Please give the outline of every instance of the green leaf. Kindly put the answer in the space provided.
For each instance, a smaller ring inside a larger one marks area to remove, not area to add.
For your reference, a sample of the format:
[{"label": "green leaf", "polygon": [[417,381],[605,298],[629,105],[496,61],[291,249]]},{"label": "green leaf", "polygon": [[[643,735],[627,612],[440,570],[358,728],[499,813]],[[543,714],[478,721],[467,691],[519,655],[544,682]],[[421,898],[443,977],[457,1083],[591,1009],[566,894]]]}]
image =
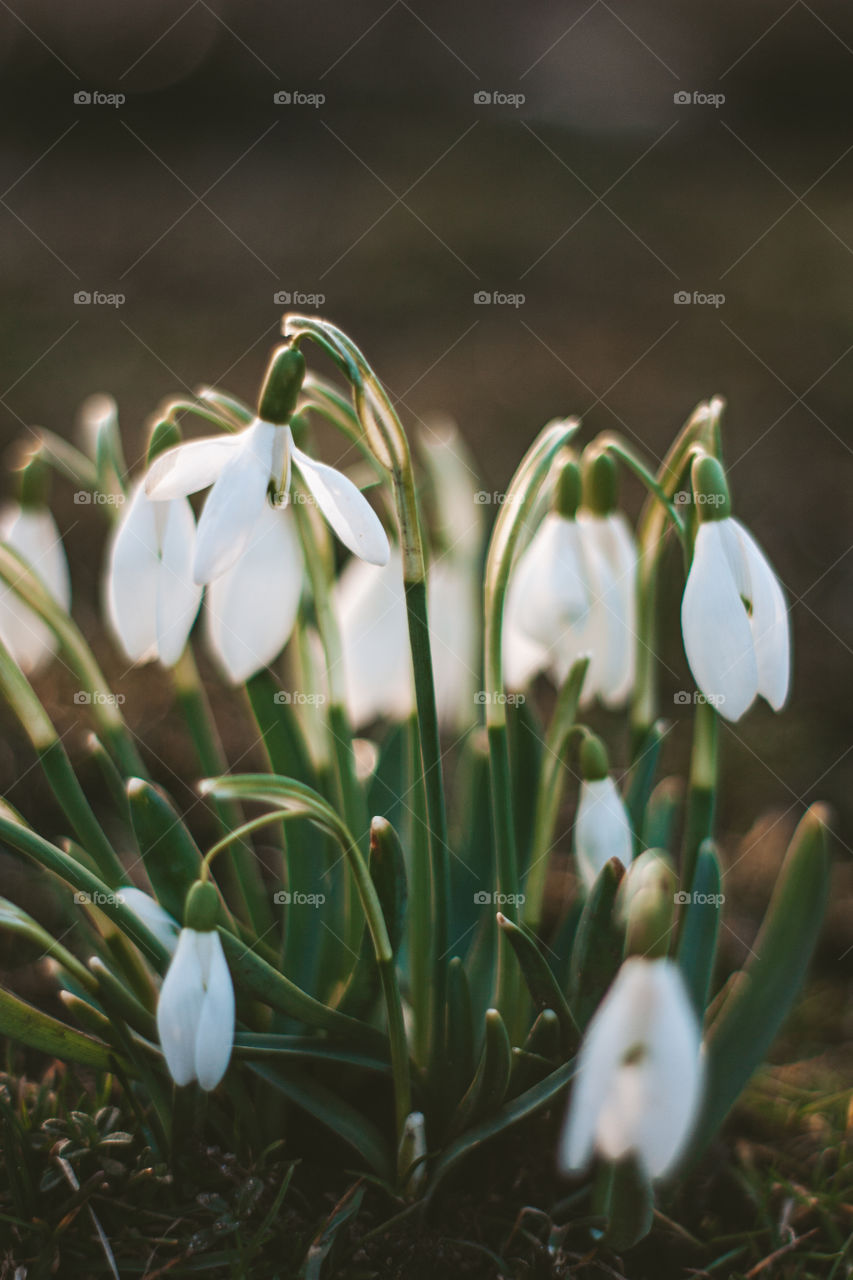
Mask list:
[{"label": "green leaf", "polygon": [[645,816],[651,793],[662,744],[671,727],[664,720],[658,720],[649,731],[633,764],[625,793],[625,801],[634,834],[636,855],[644,848],[666,846],[651,846],[643,843],[643,831]]},{"label": "green leaf", "polygon": [[642,843],[644,848],[663,848],[672,854],[674,850],[674,828],[683,801],[684,785],[682,780],[676,777],[667,777],[657,784],[650,797],[646,809],[642,832]]},{"label": "green leaf", "polygon": [[109,1046],[77,1031],[6,991],[0,988],[0,1032],[12,1040],[65,1061],[72,1061],[87,1066],[109,1070],[113,1069],[117,1055]]},{"label": "green leaf", "polygon": [[722,904],[720,867],[715,845],[710,839],[700,845],[690,901],[684,905],[677,959],[694,1007],[701,1022],[704,1018],[716,954],[717,941]]},{"label": "green leaf", "polygon": [[601,1240],[617,1253],[627,1250],[644,1238],[652,1227],[654,1211],[654,1192],[651,1182],[642,1167],[631,1155],[621,1160],[602,1167],[593,1200],[593,1212],[601,1212],[607,1219],[607,1227]]},{"label": "green leaf", "polygon": [[446,1072],[439,1078],[438,1083],[442,1098],[451,1108],[457,1105],[474,1074],[475,1066],[475,1050],[473,1036],[473,1014],[467,977],[462,959],[454,956],[448,968],[448,993],[446,1035]]},{"label": "green leaf", "polygon": [[484,1143],[497,1136],[513,1125],[552,1103],[569,1084],[576,1070],[576,1064],[574,1060],[560,1067],[543,1081],[503,1106],[492,1116],[470,1128],[446,1148],[434,1167],[425,1199],[429,1200],[445,1177],[464,1157]]},{"label": "green leaf", "polygon": [[512,1056],[510,1041],[503,1019],[497,1009],[488,1009],[485,1016],[485,1035],[483,1049],[475,1076],[457,1109],[450,1127],[450,1133],[458,1132],[499,1107],[505,1098],[511,1074]]},{"label": "green leaf", "polygon": [[[395,957],[402,942],[406,922],[407,888],[405,862],[402,847],[395,831],[389,822],[381,818],[374,818],[371,824],[370,839],[369,873],[374,884],[385,921],[392,952]],[[370,931],[365,924],[358,960],[352,970],[344,993],[337,1007],[341,1012],[357,1017],[364,1015],[379,994],[380,978]]]},{"label": "green leaf", "polygon": [[310,1245],[305,1262],[300,1272],[299,1280],[321,1280],[324,1269],[340,1233],[351,1219],[358,1215],[365,1192],[364,1185],[354,1184],[338,1203],[332,1213]]},{"label": "green leaf", "polygon": [[127,783],[127,793],[133,827],[150,881],[158,901],[178,922],[182,922],[186,895],[199,875],[202,859],[199,849],[180,817],[164,794],[149,782],[139,778],[130,778]]},{"label": "green leaf", "polygon": [[394,1164],[393,1157],[379,1130],[356,1109],[332,1091],[309,1077],[289,1067],[286,1072],[267,1065],[252,1064],[251,1070],[334,1133],[357,1152],[374,1172],[387,1179],[393,1178]]},{"label": "green leaf", "polygon": [[262,1033],[237,1031],[234,1040],[235,1056],[251,1061],[280,1058],[297,1062],[337,1064],[386,1075],[390,1073],[390,1064],[388,1060],[362,1053],[316,1036],[294,1036],[268,1032]]},{"label": "green leaf", "polygon": [[512,946],[534,1003],[537,1013],[551,1008],[559,1021],[562,1047],[565,1054],[569,1054],[579,1038],[579,1030],[574,1020],[571,1010],[537,941],[527,930],[498,913],[498,924],[504,936]]},{"label": "green leaf", "polygon": [[27,939],[38,949],[40,954],[49,955],[71,974],[86,988],[91,990],[95,985],[91,975],[76,957],[72,954],[43,927],[18,906],[5,898],[0,898],[0,929]]},{"label": "green leaf", "polygon": [[616,895],[624,874],[624,869],[619,861],[614,858],[607,862],[597,878],[584,906],[572,953],[568,999],[576,1023],[581,1029],[585,1028],[619,968],[623,957],[624,935],[615,915]]},{"label": "green leaf", "polygon": [[789,847],[748,966],[737,977],[706,1033],[706,1083],[704,1103],[687,1159],[695,1159],[706,1146],[764,1056],[791,1007],[805,975],[822,923],[829,892],[830,860],[827,837],[828,813],[823,805],[813,805],[801,820]]}]

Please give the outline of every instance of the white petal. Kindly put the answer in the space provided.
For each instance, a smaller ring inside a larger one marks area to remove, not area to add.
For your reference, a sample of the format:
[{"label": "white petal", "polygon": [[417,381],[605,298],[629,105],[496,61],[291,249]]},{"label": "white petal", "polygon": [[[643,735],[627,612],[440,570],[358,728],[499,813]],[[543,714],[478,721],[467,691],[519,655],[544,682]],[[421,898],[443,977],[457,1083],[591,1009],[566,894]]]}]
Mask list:
[{"label": "white petal", "polygon": [[604,866],[614,856],[627,868],[633,859],[633,839],[627,811],[612,779],[608,778],[582,782],[575,826],[575,851],[579,869],[588,888],[591,888]]},{"label": "white petal", "polygon": [[156,620],[158,583],[160,567],[158,532],[155,505],[146,496],[143,484],[139,482],[133,492],[112,535],[106,570],[106,607],[110,625],[128,658],[133,662],[153,660],[157,654]]},{"label": "white petal", "polygon": [[196,534],[195,517],[187,499],[177,499],[167,503],[157,503],[153,505],[164,509],[158,514],[162,524],[161,540],[162,552],[159,568],[156,610],[156,628],[158,655],[163,665],[172,666],[177,662],[184,650],[201,602],[202,588],[193,581],[193,566]]},{"label": "white petal", "polygon": [[[67,564],[60,534],[51,514],[47,509],[23,509],[17,504],[8,504],[0,516],[0,536],[28,563],[57,602],[67,611],[70,604],[70,583]],[[26,674],[33,674],[44,665],[56,648],[55,636],[43,621],[4,585],[0,585],[0,634],[14,659]]]},{"label": "white petal", "polygon": [[241,434],[241,446],[228,460],[207,498],[198,526],[194,575],[196,583],[209,583],[233,565],[246,547],[267,502],[267,491],[271,477],[272,460],[281,428],[258,421]]},{"label": "white petal", "polygon": [[631,530],[624,516],[617,512],[601,517],[581,512],[578,521],[588,554],[594,549],[607,566],[609,579],[602,593],[601,603],[606,612],[607,655],[604,673],[599,683],[601,696],[608,706],[618,706],[628,697],[634,682],[636,643],[637,550]]},{"label": "white petal", "polygon": [[478,573],[471,567],[447,557],[433,563],[430,568],[428,582],[428,600],[431,646],[435,678],[437,713],[441,725],[460,732],[476,720],[475,693],[479,683],[479,618],[482,611]]},{"label": "white petal", "polygon": [[763,553],[749,533],[738,521],[732,518],[731,523],[734,527],[740,543],[748,574],[752,612],[749,620],[753,638],[758,672],[758,691],[777,712],[785,703],[788,693],[790,677],[790,623],[786,601],[780,583]]},{"label": "white petal", "polygon": [[414,692],[400,552],[394,548],[387,566],[379,567],[354,558],[347,564],[334,590],[333,601],[339,623],[348,711],[353,727],[357,729],[384,715],[401,720],[407,718],[414,709]]},{"label": "white petal", "polygon": [[292,512],[265,504],[248,545],[238,560],[208,587],[205,611],[206,633],[209,646],[230,680],[238,685],[275,659],[289,638],[297,615],[304,577],[302,554]]},{"label": "white petal", "polygon": [[590,595],[581,537],[577,522],[551,512],[546,515],[529,546],[520,558],[513,575],[516,580],[514,600],[514,623],[531,640],[548,649],[563,641],[565,632],[584,622],[589,608]]},{"label": "white petal", "polygon": [[371,564],[383,566],[388,563],[390,549],[386,533],[378,517],[359,489],[342,473],[309,457],[293,445],[292,458],[323,515],[339,539],[355,555]]},{"label": "white petal", "polygon": [[132,886],[122,886],[116,893],[116,898],[131,911],[173,955],[178,942],[179,926],[173,917],[148,894]]},{"label": "white petal", "polygon": [[176,1084],[185,1085],[196,1077],[196,1040],[204,993],[202,969],[197,947],[198,933],[185,927],[180,934],[176,951],[164,981],[157,1009],[157,1024],[160,1041],[169,1071]]},{"label": "white petal", "polygon": [[517,584],[517,574],[510,578],[504,611],[502,645],[504,680],[509,689],[516,690],[526,687],[539,672],[547,668],[549,661],[548,650],[529,638],[520,625],[519,591]]},{"label": "white petal", "polygon": [[245,432],[228,434],[186,442],[164,452],[155,459],[146,476],[145,487],[149,497],[158,501],[185,497],[211,485],[221,473],[226,464],[242,446]]},{"label": "white petal", "polygon": [[701,691],[723,716],[732,721],[738,720],[752,703],[757,693],[758,673],[749,620],[733,570],[732,560],[727,544],[731,531],[727,520],[699,523],[693,558],[682,601],[681,617],[685,651],[691,671]]},{"label": "white petal", "polygon": [[195,1047],[195,1073],[201,1088],[208,1091],[215,1089],[227,1070],[233,1047],[235,1023],[235,1001],[232,981],[218,933],[211,931],[197,935],[197,945],[204,975],[205,992],[198,1023]]}]

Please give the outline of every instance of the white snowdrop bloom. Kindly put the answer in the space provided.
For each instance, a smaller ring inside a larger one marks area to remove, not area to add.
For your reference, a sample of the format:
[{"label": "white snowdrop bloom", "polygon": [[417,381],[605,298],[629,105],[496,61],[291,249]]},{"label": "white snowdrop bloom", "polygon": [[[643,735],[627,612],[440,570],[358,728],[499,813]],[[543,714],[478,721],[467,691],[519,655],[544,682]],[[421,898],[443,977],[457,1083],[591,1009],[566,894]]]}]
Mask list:
[{"label": "white snowdrop bloom", "polygon": [[110,624],[125,653],[132,662],[147,662],[157,659],[166,666],[173,666],[183,653],[201,601],[202,588],[194,582],[192,570],[196,539],[195,519],[189,502],[184,498],[161,502],[150,500],[141,481],[134,488],[113,534],[106,571],[106,608]]},{"label": "white snowdrop bloom", "polygon": [[785,595],[769,563],[748,531],[734,517],[700,519],[694,552],[682,602],[681,617],[684,646],[690,668],[700,690],[722,716],[737,722],[760,694],[777,712],[786,701],[790,678],[790,628]]},{"label": "white snowdrop bloom", "polygon": [[475,694],[480,683],[479,671],[480,657],[479,653],[482,609],[479,575],[471,565],[450,555],[446,555],[432,562],[428,575],[428,611],[438,719],[441,727],[462,732],[478,718]]},{"label": "white snowdrop bloom", "polygon": [[173,955],[178,942],[179,926],[173,917],[150,895],[133,886],[121,886],[116,892],[116,898],[134,914],[163,945]]},{"label": "white snowdrop bloom", "polygon": [[233,1047],[235,1023],[235,1002],[232,982],[218,933],[214,930],[200,931],[186,927],[180,931],[177,947],[162,987],[157,1010],[158,1034],[169,1072],[177,1085],[183,1086],[196,1079],[203,1090],[213,1090],[225,1074]]},{"label": "white snowdrop bloom", "polygon": [[591,888],[606,863],[615,856],[627,869],[633,858],[633,838],[627,810],[612,778],[608,776],[597,779],[584,779],[581,784],[579,801],[575,823],[574,848],[579,869],[587,887]]},{"label": "white snowdrop bloom", "polygon": [[288,500],[292,463],[296,467],[321,512],[341,541],[357,556],[373,564],[386,565],[389,552],[388,540],[380,521],[358,488],[340,471],[312,459],[295,446],[289,426],[276,425],[258,418],[243,431],[183,443],[159,455],[151,466],[146,481],[147,495],[158,501],[183,497],[212,485],[199,522],[194,561],[194,581],[207,584],[228,570],[244,552],[268,503],[268,491],[272,490],[277,502],[284,503]]},{"label": "white snowdrop bloom", "polygon": [[[34,571],[59,605],[66,611],[70,608],[70,580],[67,562],[60,534],[52,515],[46,508],[24,506],[10,502],[0,513],[0,540],[7,543]],[[49,660],[56,647],[55,637],[45,623],[4,584],[0,584],[0,637],[23,672],[28,675],[36,673]]]},{"label": "white snowdrop bloom", "polygon": [[691,1134],[701,1100],[703,1073],[700,1028],[677,965],[667,958],[649,960],[634,956],[626,960],[586,1030],[559,1147],[559,1164],[565,1173],[586,1168],[594,1150],[611,1161],[633,1154],[652,1178],[663,1176],[675,1166]]},{"label": "white snowdrop bloom", "polygon": [[600,672],[590,683],[608,706],[618,706],[625,702],[633,689],[635,674],[638,553],[633,533],[624,515],[616,510],[604,515],[582,510],[578,514],[578,523],[592,573],[593,610],[598,612],[604,640]]},{"label": "white snowdrop bloom", "polygon": [[333,601],[340,632],[347,711],[353,727],[358,730],[381,716],[403,721],[414,712],[415,700],[400,550],[392,548],[388,563],[382,568],[354,558],[345,567],[333,591]]},{"label": "white snowdrop bloom", "polygon": [[302,550],[292,512],[287,508],[277,508],[265,503],[248,543],[238,559],[208,586],[205,602],[205,624],[208,647],[229,679],[236,684],[244,682],[275,659],[289,639],[297,617],[304,577]]}]

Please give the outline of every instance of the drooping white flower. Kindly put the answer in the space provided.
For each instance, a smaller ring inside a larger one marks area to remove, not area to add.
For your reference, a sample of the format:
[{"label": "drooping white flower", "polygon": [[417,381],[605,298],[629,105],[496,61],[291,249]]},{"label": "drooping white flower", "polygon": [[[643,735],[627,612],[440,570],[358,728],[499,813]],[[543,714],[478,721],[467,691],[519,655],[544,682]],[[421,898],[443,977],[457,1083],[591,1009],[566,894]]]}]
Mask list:
[{"label": "drooping white flower", "polygon": [[179,925],[169,913],[147,893],[133,886],[121,886],[116,892],[116,898],[134,914],[163,945],[173,955],[178,944]]},{"label": "drooping white flower", "polygon": [[206,588],[205,621],[208,646],[229,679],[236,684],[243,682],[275,659],[289,638],[297,617],[304,577],[302,551],[292,512],[287,508],[275,508],[265,502],[247,545],[236,562]]},{"label": "drooping white flower", "polygon": [[235,1020],[235,1002],[232,981],[219,936],[215,930],[201,931],[186,927],[181,930],[176,950],[161,990],[157,1011],[158,1034],[169,1071],[176,1084],[182,1086],[196,1079],[203,1090],[213,1090],[225,1074],[233,1047]]},{"label": "drooping white flower", "polygon": [[134,489],[113,535],[108,558],[106,581],[106,605],[109,621],[128,658],[134,662],[146,662],[157,659],[167,666],[175,665],[183,652],[201,601],[202,588],[193,581],[192,569],[196,537],[195,519],[189,502],[184,498],[154,502],[147,495],[142,481]]},{"label": "drooping white flower", "polygon": [[379,567],[354,558],[346,565],[333,591],[333,602],[340,633],[347,711],[353,727],[358,730],[381,716],[402,721],[413,713],[415,702],[401,556],[398,548],[393,548],[387,565]]},{"label": "drooping white flower", "polygon": [[480,683],[479,656],[482,606],[479,576],[475,567],[462,559],[446,554],[432,563],[429,569],[427,587],[429,624],[438,720],[441,727],[461,733],[476,720],[475,694]]},{"label": "drooping white flower", "polygon": [[678,968],[672,960],[632,957],[626,960],[586,1030],[559,1148],[559,1164],[565,1172],[580,1170],[587,1166],[594,1148],[606,1159],[617,1160],[633,1153],[653,1179],[664,1175],[675,1166],[691,1134],[702,1095],[701,1031]]},{"label": "drooping white flower", "polygon": [[605,639],[599,675],[595,680],[595,655],[592,662],[593,676],[590,692],[595,689],[607,706],[619,706],[627,699],[634,686],[637,618],[637,577],[638,555],[634,536],[624,514],[615,510],[603,515],[581,509],[578,514],[578,523],[593,575],[598,569],[598,581],[592,583],[599,593],[594,596],[593,609],[599,611]]},{"label": "drooping white flower", "polygon": [[700,519],[690,569],[682,601],[681,618],[685,650],[690,668],[699,689],[726,719],[737,722],[760,694],[777,711],[786,702],[790,677],[790,628],[785,595],[770,565],[751,535],[735,517]]},{"label": "drooping white flower", "polygon": [[633,859],[633,838],[627,810],[612,778],[608,776],[595,779],[582,779],[575,825],[574,846],[579,870],[587,887],[591,888],[606,863],[615,856],[627,868]]},{"label": "drooping white flower", "polygon": [[[10,502],[0,514],[0,539],[8,544],[34,571],[59,605],[67,611],[70,606],[70,577],[60,534],[52,515],[46,508],[26,507]],[[24,674],[34,674],[48,661],[56,647],[55,637],[43,621],[27,606],[20,601],[10,587],[0,583],[0,636]]]},{"label": "drooping white flower", "polygon": [[153,463],[146,480],[147,495],[158,501],[183,497],[212,485],[199,522],[194,563],[194,581],[205,584],[213,581],[235,563],[246,548],[267,503],[267,494],[271,488],[278,502],[287,502],[290,484],[291,462],[296,466],[319,509],[342,542],[358,557],[377,565],[387,564],[389,549],[387,537],[376,514],[356,486],[340,472],[307,456],[294,445],[290,428],[257,419],[243,431],[184,443],[161,454]]}]

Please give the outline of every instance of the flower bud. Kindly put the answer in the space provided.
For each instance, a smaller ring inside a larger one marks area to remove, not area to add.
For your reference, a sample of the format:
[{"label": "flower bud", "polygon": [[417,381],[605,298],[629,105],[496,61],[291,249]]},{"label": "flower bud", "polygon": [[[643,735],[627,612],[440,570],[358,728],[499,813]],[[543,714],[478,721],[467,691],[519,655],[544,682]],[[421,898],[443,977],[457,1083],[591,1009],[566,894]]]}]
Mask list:
[{"label": "flower bud", "polygon": [[619,908],[626,930],[625,955],[642,955],[649,959],[664,957],[668,954],[673,924],[677,878],[669,858],[661,850],[646,850],[630,867],[620,887]]},{"label": "flower bud", "polygon": [[208,932],[214,930],[219,912],[219,895],[214,885],[209,881],[196,881],[191,887],[188,893],[184,912],[185,926],[198,932]]},{"label": "flower bud", "polygon": [[295,409],[305,374],[305,359],[297,347],[287,344],[278,347],[272,355],[258,400],[258,416],[262,421],[277,425],[287,424]]},{"label": "flower bud", "polygon": [[597,515],[606,516],[616,508],[618,495],[618,475],[615,461],[607,451],[598,451],[588,448],[584,452],[582,460],[583,478],[583,504],[586,509]]},{"label": "flower bud", "polygon": [[582,486],[581,473],[577,463],[569,460],[562,468],[558,479],[553,501],[553,510],[566,519],[574,519],[581,501]]},{"label": "flower bud", "polygon": [[699,522],[723,519],[731,515],[731,504],[728,486],[723,468],[717,459],[708,454],[703,454],[694,459],[691,471],[691,479]]},{"label": "flower bud", "polygon": [[609,761],[606,747],[601,739],[592,733],[587,733],[584,737],[580,750],[580,764],[582,776],[586,781],[598,781],[607,777],[609,770]]}]

